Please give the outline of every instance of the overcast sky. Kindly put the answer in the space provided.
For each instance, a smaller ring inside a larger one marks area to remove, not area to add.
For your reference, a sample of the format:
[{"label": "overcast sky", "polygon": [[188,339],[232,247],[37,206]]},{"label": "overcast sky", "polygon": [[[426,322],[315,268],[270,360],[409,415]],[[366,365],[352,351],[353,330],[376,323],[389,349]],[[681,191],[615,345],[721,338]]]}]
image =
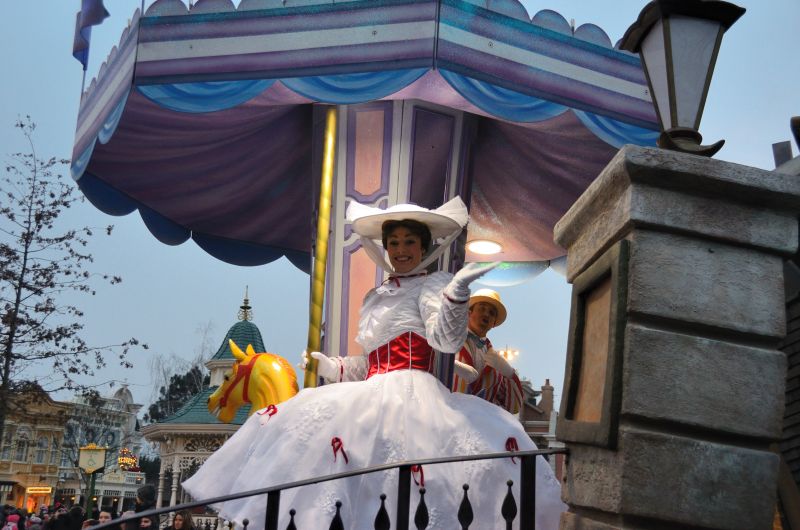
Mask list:
[{"label": "overcast sky", "polygon": [[[138,352],[133,370],[106,369],[94,381],[126,381],[138,402],[149,404],[152,386],[148,366],[152,353],[193,358],[202,340],[196,329],[210,326],[215,350],[233,323],[245,289],[249,285],[251,304],[267,348],[295,362],[305,345],[307,330],[308,277],[284,260],[254,268],[236,267],[214,260],[190,241],[176,247],[165,246],[153,238],[136,213],[113,219],[84,202],[63,217],[64,224],[116,225],[112,236],[100,238],[93,247],[96,269],[122,275],[123,284],[98,290],[98,294],[78,301],[86,313],[86,339],[97,345],[134,336],[150,344],[150,352]],[[748,11],[725,36],[700,130],[708,144],[724,137],[728,142],[716,158],[768,169],[773,168],[771,144],[789,139],[788,118],[800,114],[798,49],[800,44],[800,4],[797,0],[739,1]],[[81,0],[30,0],[4,3],[4,16],[0,18],[0,57],[4,74],[0,87],[0,141],[3,156],[25,148],[12,126],[18,116],[28,114],[38,123],[37,142],[39,153],[69,158],[74,137],[82,73],[80,64],[70,56],[75,17]],[[538,387],[549,377],[560,399],[566,343],[570,290],[564,279],[549,270],[528,285],[499,290],[510,311],[506,324],[489,334],[496,346],[517,348],[522,352],[515,366]],[[616,43],[644,5],[644,1],[555,0],[545,1],[523,1],[531,16],[541,9],[554,9],[577,26],[590,22],[602,27]],[[93,31],[89,73],[92,78],[141,0],[105,0],[111,17]]]}]

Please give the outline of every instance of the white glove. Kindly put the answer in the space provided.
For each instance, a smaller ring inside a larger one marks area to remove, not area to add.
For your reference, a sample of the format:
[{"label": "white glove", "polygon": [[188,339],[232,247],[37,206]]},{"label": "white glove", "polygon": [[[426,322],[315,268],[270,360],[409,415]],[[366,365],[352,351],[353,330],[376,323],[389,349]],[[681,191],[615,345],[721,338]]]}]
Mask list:
[{"label": "white glove", "polygon": [[469,287],[471,283],[484,275],[499,265],[499,261],[490,264],[478,263],[471,263],[467,264],[455,274],[453,278],[444,290],[444,294],[453,300],[459,302],[468,300],[471,293]]},{"label": "white glove", "polygon": [[495,369],[505,377],[512,377],[516,371],[507,360],[494,350],[490,349],[487,356],[485,358],[487,364]]},{"label": "white glove", "polygon": [[473,383],[477,379],[479,374],[476,369],[468,364],[456,360],[454,363],[454,371],[457,376],[465,381],[469,384]]},{"label": "white glove", "polygon": [[338,363],[321,352],[313,351],[309,353],[305,351],[302,354],[301,367],[304,371],[310,361],[309,356],[312,357],[318,361],[317,370],[318,375],[329,381],[338,381],[339,379],[340,369]]}]

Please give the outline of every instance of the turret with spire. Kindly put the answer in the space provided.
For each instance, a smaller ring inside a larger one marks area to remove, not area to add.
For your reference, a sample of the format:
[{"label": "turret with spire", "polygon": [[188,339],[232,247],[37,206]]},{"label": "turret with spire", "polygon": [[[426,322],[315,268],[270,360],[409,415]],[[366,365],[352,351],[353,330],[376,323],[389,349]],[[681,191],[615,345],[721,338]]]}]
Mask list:
[{"label": "turret with spire", "polygon": [[243,302],[238,313],[239,320],[244,321],[252,321],[252,309],[249,304],[248,291],[248,286],[246,286],[245,294]]},{"label": "turret with spire", "polygon": [[[223,382],[226,371],[230,370],[235,361],[228,344],[230,338],[243,349],[250,343],[258,353],[266,351],[260,331],[251,321],[253,314],[246,289],[243,302],[238,311],[238,321],[228,331],[214,356],[205,363],[210,372],[210,386],[190,399],[185,405],[168,418],[150,426],[150,430],[154,432],[165,427],[165,424],[176,425],[199,425],[220,424],[221,422],[207,410],[207,401],[212,392]],[[247,407],[242,407],[231,425],[241,425],[245,420],[248,412]]]},{"label": "turret with spire", "polygon": [[229,347],[229,339],[233,340],[238,346],[244,350],[248,344],[252,344],[257,353],[266,351],[261,334],[257,326],[251,322],[253,315],[252,307],[249,302],[248,291],[246,286],[244,298],[238,312],[238,321],[228,331],[215,355],[205,363],[210,372],[210,386],[215,387],[222,384],[225,372],[231,368],[235,361]]}]

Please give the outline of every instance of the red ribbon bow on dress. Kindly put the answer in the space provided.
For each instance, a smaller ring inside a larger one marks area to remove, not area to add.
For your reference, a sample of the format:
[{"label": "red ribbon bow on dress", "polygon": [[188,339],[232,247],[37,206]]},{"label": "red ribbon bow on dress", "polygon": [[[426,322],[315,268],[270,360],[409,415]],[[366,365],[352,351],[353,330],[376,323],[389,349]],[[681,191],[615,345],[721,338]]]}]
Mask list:
[{"label": "red ribbon bow on dress", "polygon": [[[276,406],[271,404],[262,411],[256,413],[257,415],[262,416],[267,415],[267,421],[278,412],[278,410]],[[262,425],[264,424],[263,422]]]},{"label": "red ribbon bow on dress", "polygon": [[272,404],[268,406],[262,411],[256,413],[261,416],[266,415],[270,416],[271,417],[278,412],[278,410],[276,406]]},{"label": "red ribbon bow on dress", "polygon": [[343,443],[341,439],[337,437],[332,437],[331,444],[332,448],[334,457],[334,461],[336,461],[338,451],[341,451],[346,464],[349,463],[348,457],[343,447]]},{"label": "red ribbon bow on dress", "polygon": [[[412,473],[412,477],[416,485],[420,487],[425,487],[424,472],[422,465],[412,465],[410,469],[411,473]],[[417,480],[417,475],[419,475],[419,480]]]},{"label": "red ribbon bow on dress", "polygon": [[[506,450],[511,452],[514,451],[514,452],[519,450],[518,444],[516,438],[514,437],[509,437],[506,442],[505,446]],[[512,463],[516,463],[514,458],[513,456],[511,457]]]}]

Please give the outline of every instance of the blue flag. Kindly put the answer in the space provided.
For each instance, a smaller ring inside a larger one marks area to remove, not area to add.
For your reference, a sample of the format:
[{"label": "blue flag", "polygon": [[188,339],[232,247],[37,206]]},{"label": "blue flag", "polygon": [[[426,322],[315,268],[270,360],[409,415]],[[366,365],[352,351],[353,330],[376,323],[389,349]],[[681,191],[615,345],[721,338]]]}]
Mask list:
[{"label": "blue flag", "polygon": [[81,9],[76,16],[76,24],[73,45],[73,55],[83,66],[84,72],[87,68],[91,32],[91,26],[100,24],[109,14],[103,4],[103,0],[82,0],[82,5]]}]

